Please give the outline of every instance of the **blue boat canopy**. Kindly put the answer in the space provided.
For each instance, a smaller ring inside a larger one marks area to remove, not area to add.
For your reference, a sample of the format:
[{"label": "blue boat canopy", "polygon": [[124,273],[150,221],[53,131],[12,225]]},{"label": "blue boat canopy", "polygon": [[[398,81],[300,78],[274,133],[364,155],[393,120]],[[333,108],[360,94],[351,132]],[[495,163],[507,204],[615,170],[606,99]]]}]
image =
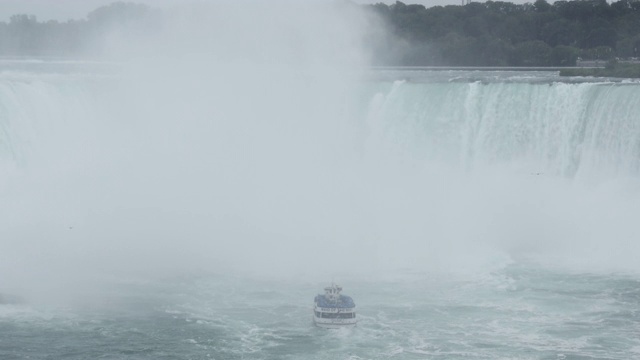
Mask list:
[{"label": "blue boat canopy", "polygon": [[335,302],[328,299],[323,295],[316,295],[315,300],[319,307],[326,308],[351,308],[355,307],[355,303],[351,297],[344,295],[339,295],[338,299]]}]

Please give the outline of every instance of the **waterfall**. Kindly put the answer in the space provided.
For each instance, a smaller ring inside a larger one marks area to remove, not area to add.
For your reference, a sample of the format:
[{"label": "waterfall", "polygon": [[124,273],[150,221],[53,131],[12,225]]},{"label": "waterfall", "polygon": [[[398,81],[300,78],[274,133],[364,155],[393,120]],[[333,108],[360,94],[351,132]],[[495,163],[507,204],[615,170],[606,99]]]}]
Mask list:
[{"label": "waterfall", "polygon": [[390,151],[402,152],[403,156],[419,157],[427,161],[442,161],[470,170],[490,166],[509,166],[517,171],[572,178],[605,179],[639,175],[640,163],[640,85],[613,83],[515,83],[503,82],[485,83],[477,82],[446,82],[424,83],[398,82],[387,90],[379,88],[369,116],[376,119],[374,127],[383,128],[381,132]]},{"label": "waterfall", "polygon": [[18,273],[27,265],[36,279],[44,272],[84,274],[205,268],[238,269],[269,273],[309,273],[320,267],[362,272],[395,268],[466,269],[514,258],[537,256],[547,262],[557,260],[635,268],[636,215],[640,190],[637,185],[640,130],[638,84],[601,82],[436,80],[364,81],[354,84],[320,74],[304,72],[305,78],[282,68],[275,74],[262,68],[224,68],[205,73],[157,75],[158,71],[104,75],[4,74],[0,79],[0,226],[4,240],[0,254],[3,271]]}]

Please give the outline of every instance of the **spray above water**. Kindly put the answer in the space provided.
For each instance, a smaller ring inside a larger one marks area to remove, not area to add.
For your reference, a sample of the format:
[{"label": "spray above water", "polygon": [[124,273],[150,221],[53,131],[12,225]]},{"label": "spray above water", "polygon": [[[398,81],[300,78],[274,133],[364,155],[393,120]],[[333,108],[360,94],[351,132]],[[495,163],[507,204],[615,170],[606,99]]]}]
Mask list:
[{"label": "spray above water", "polygon": [[[434,271],[464,272],[537,254],[544,260],[585,261],[590,265],[633,267],[629,254],[633,253],[638,191],[617,185],[602,186],[638,176],[633,164],[636,137],[631,119],[635,95],[614,84],[603,94],[595,84],[566,84],[396,83],[361,80],[368,61],[362,41],[369,20],[349,5],[282,3],[244,3],[183,6],[165,14],[163,25],[155,34],[138,33],[132,38],[118,31],[110,37],[110,59],[118,59],[118,72],[110,75],[2,75],[0,82],[2,165],[0,218],[2,287],[24,293],[71,288],[81,280],[175,275],[195,271],[237,272],[282,277],[305,277],[326,281],[327,274],[373,274],[400,268]],[[609,108],[617,109],[620,122],[604,126]],[[580,108],[562,107],[562,101],[572,105],[576,94],[584,97]],[[583,135],[579,142],[563,132],[567,129]],[[591,150],[600,154],[585,159]]]},{"label": "spray above water", "polygon": [[119,71],[109,75],[4,74],[3,78],[2,159],[2,213],[4,287],[58,286],[60,282],[73,282],[79,277],[126,276],[175,273],[200,269],[280,273],[306,268],[305,263],[334,251],[315,247],[321,241],[340,243],[331,230],[349,221],[341,218],[335,186],[348,168],[355,127],[348,119],[350,93],[367,60],[359,44],[362,18],[348,5],[284,3],[230,3],[185,5],[166,13],[157,33],[125,33],[117,29],[108,36],[108,58]]}]

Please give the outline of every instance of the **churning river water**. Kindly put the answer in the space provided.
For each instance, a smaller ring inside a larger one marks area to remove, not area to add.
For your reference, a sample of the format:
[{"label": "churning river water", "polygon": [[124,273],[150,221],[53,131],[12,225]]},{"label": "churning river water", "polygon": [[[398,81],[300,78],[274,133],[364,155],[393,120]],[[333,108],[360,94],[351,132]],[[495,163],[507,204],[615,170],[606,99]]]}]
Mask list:
[{"label": "churning river water", "polygon": [[3,305],[0,312],[0,353],[3,359],[632,359],[640,355],[638,335],[640,328],[640,281],[637,277],[613,274],[601,275],[561,271],[511,264],[487,273],[461,279],[441,278],[427,274],[407,274],[379,279],[348,279],[344,291],[356,299],[359,321],[357,328],[328,330],[315,327],[311,320],[312,297],[324,284],[295,281],[251,280],[218,275],[196,276],[186,279],[149,283],[120,283],[105,294],[91,294],[92,304],[74,308],[21,305]]}]

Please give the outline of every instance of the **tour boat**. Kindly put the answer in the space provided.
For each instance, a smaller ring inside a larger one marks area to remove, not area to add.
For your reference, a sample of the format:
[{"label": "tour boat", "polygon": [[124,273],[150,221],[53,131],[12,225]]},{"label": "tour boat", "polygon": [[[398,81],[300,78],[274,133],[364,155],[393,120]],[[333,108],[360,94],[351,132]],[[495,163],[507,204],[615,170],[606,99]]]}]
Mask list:
[{"label": "tour boat", "polygon": [[330,287],[325,287],[325,295],[318,294],[314,299],[313,320],[316,325],[323,328],[338,328],[355,326],[357,322],[355,308],[355,304],[352,298],[348,296],[340,294],[342,287],[332,283]]}]

